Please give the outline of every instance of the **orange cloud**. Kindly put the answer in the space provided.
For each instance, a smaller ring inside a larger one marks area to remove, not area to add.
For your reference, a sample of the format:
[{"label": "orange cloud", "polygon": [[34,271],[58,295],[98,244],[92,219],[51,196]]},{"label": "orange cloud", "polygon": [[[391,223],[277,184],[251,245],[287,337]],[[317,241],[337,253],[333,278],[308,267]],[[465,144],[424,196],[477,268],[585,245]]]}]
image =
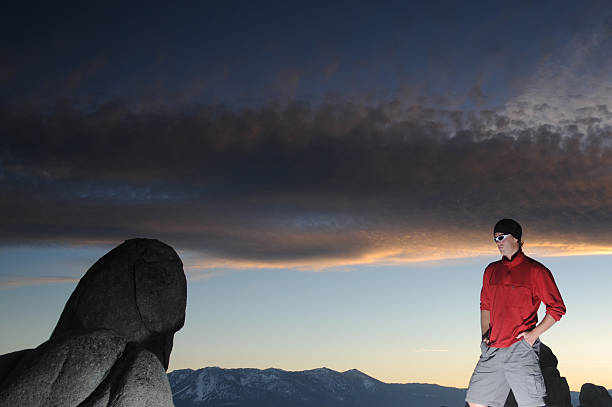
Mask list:
[{"label": "orange cloud", "polygon": [[79,280],[79,278],[70,277],[54,276],[25,277],[12,277],[0,276],[0,289],[12,288],[33,285],[39,285],[61,283],[77,283]]}]

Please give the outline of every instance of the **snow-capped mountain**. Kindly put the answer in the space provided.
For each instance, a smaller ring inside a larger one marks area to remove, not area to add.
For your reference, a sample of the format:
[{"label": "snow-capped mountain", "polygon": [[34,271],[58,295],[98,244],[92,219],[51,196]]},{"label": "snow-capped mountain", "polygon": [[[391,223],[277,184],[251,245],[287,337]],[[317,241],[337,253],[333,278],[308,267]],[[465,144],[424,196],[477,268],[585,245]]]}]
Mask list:
[{"label": "snow-capped mountain", "polygon": [[395,407],[417,407],[464,406],[465,389],[451,388],[428,384],[388,384],[377,380],[355,369],[339,372],[325,368],[296,372],[277,369],[223,369],[216,366],[195,370],[188,369],[173,371],[168,375],[173,394],[174,403],[178,407],[216,407],[225,406],[248,407],[320,407],[324,406],[333,407]]}]

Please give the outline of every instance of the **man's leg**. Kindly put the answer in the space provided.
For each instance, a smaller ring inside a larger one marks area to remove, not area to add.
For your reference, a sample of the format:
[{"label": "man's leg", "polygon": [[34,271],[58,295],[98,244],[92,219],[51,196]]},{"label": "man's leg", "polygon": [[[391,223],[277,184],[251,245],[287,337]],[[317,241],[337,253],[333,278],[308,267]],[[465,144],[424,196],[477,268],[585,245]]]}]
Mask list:
[{"label": "man's leg", "polygon": [[504,348],[492,348],[485,345],[481,344],[482,353],[470,381],[466,396],[466,400],[471,407],[503,407],[510,390],[510,386],[506,380],[504,372],[503,365],[505,350]]},{"label": "man's leg", "polygon": [[516,400],[519,407],[539,407],[545,405],[544,399],[546,394],[544,381],[539,364],[539,340],[537,340],[533,347],[523,339],[509,348],[511,351],[506,364],[506,377],[514,394]]}]

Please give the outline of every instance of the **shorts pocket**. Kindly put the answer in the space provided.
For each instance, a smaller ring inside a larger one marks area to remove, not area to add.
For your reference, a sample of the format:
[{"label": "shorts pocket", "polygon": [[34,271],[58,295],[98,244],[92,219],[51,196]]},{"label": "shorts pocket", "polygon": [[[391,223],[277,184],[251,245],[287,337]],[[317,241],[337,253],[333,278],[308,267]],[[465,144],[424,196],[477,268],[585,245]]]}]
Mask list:
[{"label": "shorts pocket", "polygon": [[530,345],[525,339],[521,338],[520,342],[522,343],[526,352],[525,353],[529,355],[529,358],[533,358],[535,361],[539,363],[539,352],[536,348],[534,342],[534,346]]},{"label": "shorts pocket", "polygon": [[537,397],[545,397],[546,393],[546,390],[543,376],[541,374],[537,374],[533,376],[534,384],[534,392],[535,390],[534,396]]},{"label": "shorts pocket", "polygon": [[484,343],[482,341],[480,346],[481,350],[480,361],[486,361],[490,359],[494,356],[496,348],[492,348]]},{"label": "shorts pocket", "polygon": [[522,337],[520,341],[521,342],[527,347],[532,350],[535,350],[533,346],[528,343],[524,337]]}]

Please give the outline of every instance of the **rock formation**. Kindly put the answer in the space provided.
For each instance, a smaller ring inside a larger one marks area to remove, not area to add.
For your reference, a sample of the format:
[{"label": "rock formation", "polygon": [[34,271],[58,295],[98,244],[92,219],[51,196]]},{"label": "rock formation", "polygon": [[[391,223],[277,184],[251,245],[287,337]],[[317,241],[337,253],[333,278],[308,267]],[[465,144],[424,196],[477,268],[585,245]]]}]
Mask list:
[{"label": "rock formation", "polygon": [[549,347],[541,343],[539,356],[540,360],[540,365],[544,379],[547,391],[547,397],[546,402],[548,406],[567,407],[572,407],[571,401],[570,390],[566,378],[560,376],[560,372],[557,368],[558,364],[558,360]]},{"label": "rock formation", "polygon": [[146,239],[131,239],[113,249],[94,264],[80,281],[67,303],[49,340],[34,349],[23,350],[0,356],[0,406],[64,406],[69,407],[172,406],[172,395],[166,374],[174,335],[184,324],[186,301],[186,282],[181,260],[171,247],[156,240]]},{"label": "rock formation", "polygon": [[598,386],[590,383],[586,383],[582,385],[579,398],[580,403],[580,407],[612,407],[612,398],[607,390],[602,386]]}]

